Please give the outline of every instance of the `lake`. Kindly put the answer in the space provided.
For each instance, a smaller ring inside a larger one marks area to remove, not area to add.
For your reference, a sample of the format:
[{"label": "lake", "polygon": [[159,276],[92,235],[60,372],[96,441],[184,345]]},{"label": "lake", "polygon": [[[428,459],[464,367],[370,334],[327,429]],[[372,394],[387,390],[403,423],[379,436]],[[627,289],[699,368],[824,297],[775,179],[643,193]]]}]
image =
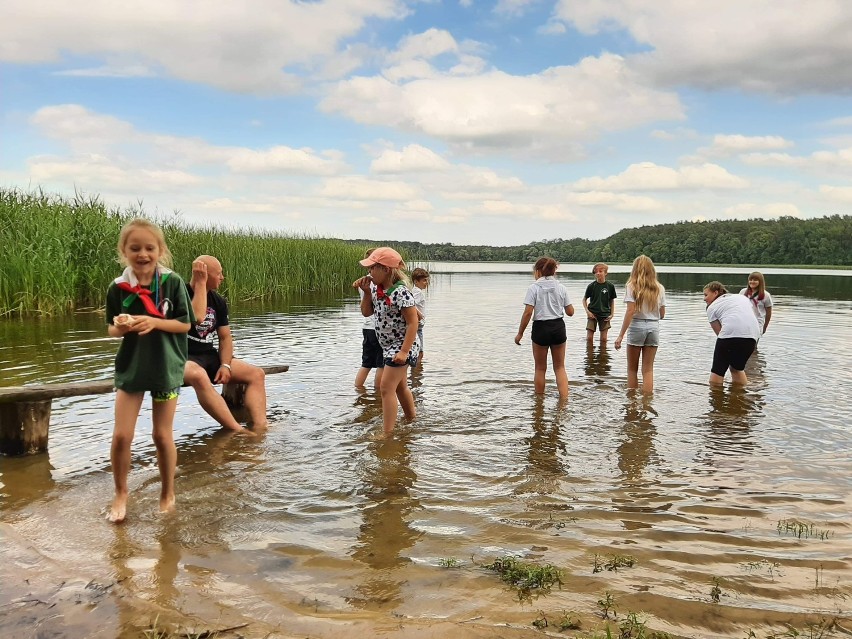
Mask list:
[{"label": "lake", "polygon": [[[531,265],[431,265],[423,370],[411,377],[419,417],[383,441],[380,400],[372,390],[359,394],[351,384],[360,361],[361,320],[355,293],[341,297],[313,296],[266,304],[231,302],[237,356],[259,365],[289,363],[290,372],[267,377],[272,426],[266,435],[255,439],[222,435],[184,388],[175,422],[178,457],[176,515],[156,515],[159,487],[147,399],[134,440],[128,522],[116,527],[103,521],[113,491],[109,460],[113,398],[109,395],[54,400],[49,453],[21,458],[0,458],[0,602],[0,632],[3,636],[138,637],[144,628],[212,630],[241,626],[222,637],[541,637],[532,621],[546,619],[557,636],[604,636],[603,601],[613,600],[618,616],[611,627],[634,620],[671,637],[717,638],[767,635],[832,620],[852,630],[852,439],[849,428],[852,346],[852,271],[765,270],[775,305],[772,321],[746,371],[752,384],[744,390],[706,386],[715,337],[707,322],[700,288],[717,278],[737,292],[750,269],[660,267],[668,302],[656,363],[654,396],[627,392],[625,352],[613,349],[624,308],[619,298],[609,346],[587,348],[581,296],[592,278],[590,265],[562,265],[559,274],[579,312],[567,320],[570,400],[560,408],[551,370],[545,397],[534,396],[529,329],[520,348],[514,342]],[[106,337],[102,314],[80,313],[66,318],[0,319],[0,385],[109,379],[117,342]],[[507,555],[560,569],[562,585],[524,598],[484,565]],[[621,297],[629,269],[622,266],[609,274]],[[566,613],[581,622],[582,631],[557,632]]]}]

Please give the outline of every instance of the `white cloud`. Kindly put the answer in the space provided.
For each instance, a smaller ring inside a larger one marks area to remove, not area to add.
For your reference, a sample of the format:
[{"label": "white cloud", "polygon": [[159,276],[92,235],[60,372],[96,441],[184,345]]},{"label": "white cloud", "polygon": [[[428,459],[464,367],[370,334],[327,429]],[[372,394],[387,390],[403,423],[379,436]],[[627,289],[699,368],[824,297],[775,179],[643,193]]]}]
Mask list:
[{"label": "white cloud", "polygon": [[631,63],[655,76],[659,81],[675,85],[682,84],[710,88],[738,87],[745,90],[786,93],[805,91],[846,94],[852,89],[852,5],[840,0],[810,0],[805,9],[799,0],[718,0],[714,2],[685,2],[681,0],[601,0],[594,2],[558,1],[554,17],[573,23],[582,33],[589,34],[625,29],[638,43],[652,47],[652,51],[632,56]]},{"label": "white cloud", "polygon": [[580,191],[596,191],[666,190],[735,189],[747,188],[748,182],[744,179],[733,175],[719,165],[708,163],[696,166],[685,166],[678,169],[656,165],[650,161],[631,165],[621,174],[604,178],[598,177],[584,178],[574,183],[573,187]]},{"label": "white cloud", "polygon": [[663,212],[671,210],[671,206],[656,199],[644,196],[636,196],[604,191],[586,191],[568,194],[568,201],[577,206],[606,208],[624,211],[647,212]]},{"label": "white cloud", "polygon": [[275,173],[321,175],[332,175],[340,173],[343,168],[342,162],[319,157],[310,149],[297,149],[281,146],[277,146],[269,149],[259,151],[250,149],[233,149],[227,162],[228,167],[236,173]]},{"label": "white cloud", "polygon": [[850,204],[852,204],[852,187],[846,186],[842,187],[827,185],[822,185],[818,188],[820,193],[830,200]]},{"label": "white cloud", "polygon": [[239,92],[274,94],[295,90],[303,82],[300,77],[284,69],[320,66],[335,55],[342,42],[357,35],[369,19],[393,20],[402,17],[407,10],[402,0],[344,0],[305,2],[285,2],[277,0],[255,0],[250,7],[231,3],[183,3],[170,0],[130,0],[120,3],[103,0],[83,0],[71,3],[58,0],[5,0],[4,18],[0,23],[0,61],[23,64],[40,63],[61,64],[65,55],[92,58],[120,58],[127,65],[156,69],[162,75]]},{"label": "white cloud", "polygon": [[154,77],[156,74],[152,69],[144,65],[114,66],[104,66],[88,68],[72,69],[55,72],[55,75],[70,77],[120,78],[139,78]]},{"label": "white cloud", "polygon": [[782,202],[776,203],[757,204],[753,203],[743,203],[729,207],[724,210],[725,215],[734,218],[759,218],[789,216],[797,217],[801,217],[801,213],[795,204]]},{"label": "white cloud", "polygon": [[346,176],[328,179],[319,191],[322,196],[337,199],[374,200],[407,200],[418,199],[420,195],[418,187],[399,181],[385,181],[375,180],[359,176]]},{"label": "white cloud", "polygon": [[120,166],[114,161],[102,156],[78,156],[67,159],[34,158],[29,161],[30,175],[35,182],[41,184],[50,184],[59,181],[69,182],[82,189],[97,192],[105,189],[130,193],[161,192],[172,192],[202,185],[202,179],[198,176],[177,170],[148,169],[136,167]]},{"label": "white cloud", "polygon": [[780,136],[748,136],[736,134],[734,135],[715,135],[711,146],[703,151],[709,154],[720,156],[727,156],[751,152],[772,151],[793,147],[794,143]]},{"label": "white cloud", "polygon": [[494,9],[495,13],[517,17],[523,15],[529,6],[535,3],[538,0],[498,0],[498,1]]},{"label": "white cloud", "polygon": [[741,159],[746,163],[753,166],[772,167],[787,167],[834,173],[848,172],[852,167],[852,147],[833,151],[817,151],[807,156],[796,156],[785,153],[752,153],[744,155]]},{"label": "white cloud", "polygon": [[564,154],[567,147],[576,153],[575,144],[595,138],[603,133],[628,129],[657,120],[684,118],[678,95],[647,88],[619,56],[607,54],[599,58],[586,58],[575,66],[551,68],[529,76],[514,76],[495,70],[476,76],[460,78],[445,74],[404,82],[393,82],[382,76],[352,78],[331,89],[320,105],[325,112],[342,114],[361,124],[391,127],[428,135],[469,150],[485,150],[498,148],[502,151],[546,149]]},{"label": "white cloud", "polygon": [[450,166],[449,162],[430,149],[417,144],[413,144],[405,147],[400,151],[388,149],[372,162],[370,169],[372,173],[399,173],[439,171],[447,170]]},{"label": "white cloud", "polygon": [[389,62],[399,62],[414,59],[428,60],[446,53],[454,53],[458,51],[458,44],[451,34],[445,30],[431,28],[424,32],[408,36],[401,41],[397,51],[388,56]]}]

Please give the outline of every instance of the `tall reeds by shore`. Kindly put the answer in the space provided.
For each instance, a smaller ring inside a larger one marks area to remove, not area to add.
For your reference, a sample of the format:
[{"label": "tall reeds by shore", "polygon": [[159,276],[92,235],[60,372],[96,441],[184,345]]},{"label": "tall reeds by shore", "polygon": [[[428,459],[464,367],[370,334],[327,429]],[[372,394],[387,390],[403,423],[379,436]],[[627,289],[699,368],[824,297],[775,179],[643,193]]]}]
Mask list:
[{"label": "tall reeds by shore", "polygon": [[310,291],[343,292],[364,270],[358,264],[366,247],[333,240],[236,227],[191,226],[176,215],[167,217],[146,215],[140,206],[123,209],[107,206],[97,197],[76,196],[72,199],[40,191],[28,192],[17,189],[0,188],[0,308],[0,315],[25,314],[59,314],[83,308],[97,308],[103,305],[108,284],[122,271],[117,259],[116,246],[121,226],[134,217],[147,217],[155,220],[162,228],[175,261],[174,269],[186,279],[190,278],[192,258],[205,253],[217,256],[223,264],[226,280],[223,290],[232,300],[269,299]]}]

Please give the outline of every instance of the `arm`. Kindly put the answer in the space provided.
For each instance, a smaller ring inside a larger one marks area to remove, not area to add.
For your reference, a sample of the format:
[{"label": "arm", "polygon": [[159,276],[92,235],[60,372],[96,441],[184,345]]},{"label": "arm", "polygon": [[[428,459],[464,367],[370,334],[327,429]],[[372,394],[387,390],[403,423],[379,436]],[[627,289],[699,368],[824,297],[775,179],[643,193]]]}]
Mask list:
[{"label": "arm", "polygon": [[622,341],[631,322],[635,311],[635,302],[626,302],[626,308],[621,330],[619,335],[615,341],[615,348],[620,350]]},{"label": "arm", "polygon": [[661,306],[660,308],[659,306],[660,319],[664,319],[665,317],[666,312],[666,308],[665,306]]},{"label": "arm", "polygon": [[408,359],[412,347],[417,336],[418,320],[416,309],[413,306],[401,308],[401,312],[406,322],[406,331],[404,340],[400,350],[393,356],[393,361],[398,364],[404,364]]},{"label": "arm", "polygon": [[566,315],[570,317],[574,315],[575,309],[574,311],[574,306],[571,303],[564,307],[564,308]]},{"label": "arm", "polygon": [[765,333],[769,325],[772,314],[772,307],[765,307],[765,320],[763,326],[762,332]]},{"label": "arm", "polygon": [[515,343],[519,345],[528,324],[533,315],[534,306],[529,305],[525,305],[524,311],[522,315],[518,332],[515,338]]},{"label": "arm", "polygon": [[595,319],[595,315],[589,310],[588,304],[588,300],[589,298],[584,297],[582,301],[587,317],[587,318],[591,319]]},{"label": "arm", "polygon": [[721,322],[719,320],[715,320],[710,322],[710,325],[714,331],[714,332],[717,336],[720,333],[722,326]]},{"label": "arm", "polygon": [[230,326],[219,326],[217,330],[219,353],[221,364],[214,379],[214,383],[220,384],[225,384],[229,382],[231,377],[231,371],[229,367],[233,359],[233,338],[230,330]]},{"label": "arm", "polygon": [[133,317],[136,321],[130,326],[129,330],[140,335],[145,335],[155,330],[172,333],[186,333],[190,330],[191,326],[190,322],[185,322],[175,319],[166,319],[158,318],[146,315],[138,315]]},{"label": "arm", "polygon": [[192,300],[192,308],[196,319],[196,323],[204,321],[207,311],[207,267],[206,263],[200,260],[195,260],[192,264],[192,278],[190,284],[193,291]]},{"label": "arm", "polygon": [[108,335],[111,337],[124,337],[130,330],[128,325],[115,326],[111,323],[108,327]]},{"label": "arm", "polygon": [[610,314],[608,318],[607,319],[611,321],[615,314],[615,299],[611,299],[610,302]]}]

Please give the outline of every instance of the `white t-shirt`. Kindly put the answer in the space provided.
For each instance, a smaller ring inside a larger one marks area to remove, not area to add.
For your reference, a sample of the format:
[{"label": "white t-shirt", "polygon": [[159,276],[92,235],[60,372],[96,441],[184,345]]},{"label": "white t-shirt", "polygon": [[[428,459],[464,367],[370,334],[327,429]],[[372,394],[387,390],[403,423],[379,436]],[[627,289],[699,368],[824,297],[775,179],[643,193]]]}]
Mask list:
[{"label": "white t-shirt", "polygon": [[740,291],[740,295],[744,295],[752,303],[754,311],[758,319],[761,332],[765,323],[766,312],[766,308],[771,308],[773,304],[771,296],[768,291],[764,291],[764,299],[759,299],[753,298],[749,295],[745,295],[748,293],[748,288],[744,288]]},{"label": "white t-shirt", "polygon": [[523,303],[534,307],[533,321],[563,318],[565,306],[572,305],[566,288],[552,276],[547,276],[538,279],[529,286]]},{"label": "white t-shirt", "polygon": [[736,295],[728,293],[719,297],[707,307],[707,316],[709,322],[719,321],[722,326],[717,338],[750,338],[760,340],[761,330],[754,312],[752,302],[742,295]]},{"label": "white t-shirt", "polygon": [[640,309],[635,304],[635,299],[633,291],[630,286],[626,286],[624,299],[625,303],[631,302],[634,303],[634,319],[660,320],[661,316],[660,308],[666,307],[665,288],[660,284],[660,292],[659,303],[657,307],[649,309]]},{"label": "white t-shirt", "polygon": [[411,290],[413,294],[415,302],[415,308],[420,312],[421,316],[419,322],[419,326],[421,327],[425,324],[426,318],[426,302],[425,291],[414,285]]},{"label": "white t-shirt", "polygon": [[[373,314],[369,316],[364,318],[362,329],[375,330],[375,318]],[[359,299],[363,299],[365,294],[363,289],[359,288]]]}]

